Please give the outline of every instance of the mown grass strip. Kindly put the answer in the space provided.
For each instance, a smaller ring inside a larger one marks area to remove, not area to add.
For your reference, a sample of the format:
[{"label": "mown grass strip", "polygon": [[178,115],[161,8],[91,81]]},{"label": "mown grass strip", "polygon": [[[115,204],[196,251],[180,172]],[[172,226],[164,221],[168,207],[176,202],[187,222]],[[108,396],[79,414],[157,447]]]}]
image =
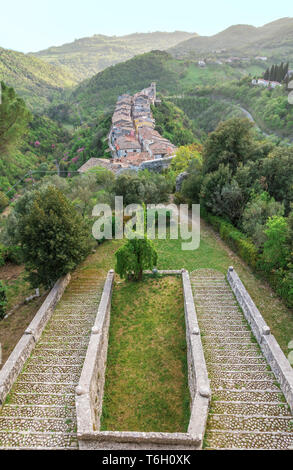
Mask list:
[{"label": "mown grass strip", "polygon": [[155,278],[146,275],[143,281],[134,283],[122,281],[115,285],[113,294],[105,388],[101,430],[132,431],[148,432],[152,431],[171,432],[187,432],[189,417],[189,394],[187,374],[187,363],[182,283],[180,276],[167,276]]}]

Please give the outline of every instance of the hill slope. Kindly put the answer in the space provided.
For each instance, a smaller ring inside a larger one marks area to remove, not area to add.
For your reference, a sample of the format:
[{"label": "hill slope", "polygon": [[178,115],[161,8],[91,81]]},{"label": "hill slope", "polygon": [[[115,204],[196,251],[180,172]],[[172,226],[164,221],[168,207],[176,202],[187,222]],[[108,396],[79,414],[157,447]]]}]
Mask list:
[{"label": "hill slope", "polygon": [[168,50],[173,56],[178,58],[189,57],[200,57],[203,55],[209,55],[226,56],[238,54],[250,56],[265,55],[272,59],[277,58],[279,62],[283,59],[288,60],[293,59],[293,18],[283,18],[258,28],[250,25],[240,25],[232,26],[221,32],[213,36],[208,37],[200,36],[188,39]]},{"label": "hill slope", "polygon": [[145,33],[137,33],[120,37],[113,36],[95,35],[91,37],[82,38],[70,43],[57,47],[51,47],[45,50],[31,54],[41,59],[54,65],[62,65],[68,67],[74,75],[76,79],[80,81],[90,77],[110,66],[129,59],[136,55],[151,51],[153,49],[164,50],[194,36],[194,34],[178,31],[170,33],[163,32]]},{"label": "hill slope", "polygon": [[0,80],[4,81],[8,86],[13,86],[19,95],[24,98],[29,107],[35,111],[40,111],[46,106],[66,88],[74,86],[76,84],[75,80],[69,71],[61,67],[56,67],[41,60],[15,51],[0,48]]},{"label": "hill slope", "polygon": [[237,79],[247,73],[243,69],[227,66],[202,69],[191,63],[174,59],[171,55],[164,51],[153,51],[135,57],[125,62],[112,66],[81,83],[61,105],[52,107],[49,116],[61,122],[70,122],[74,124],[81,122],[88,122],[95,118],[104,111],[112,111],[118,96],[123,93],[133,94],[147,86],[153,81],[157,81],[157,91],[165,96],[181,94],[197,85],[214,84],[215,80],[223,81]]}]

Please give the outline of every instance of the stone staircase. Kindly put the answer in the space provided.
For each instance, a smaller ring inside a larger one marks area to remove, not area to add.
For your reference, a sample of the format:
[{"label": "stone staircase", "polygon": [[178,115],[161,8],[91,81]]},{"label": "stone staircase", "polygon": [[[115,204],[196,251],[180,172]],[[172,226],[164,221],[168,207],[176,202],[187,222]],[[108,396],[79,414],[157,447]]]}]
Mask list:
[{"label": "stone staircase", "polygon": [[278,384],[265,359],[241,311],[230,287],[223,274],[216,271],[203,269],[193,272],[190,276],[201,335],[212,391],[212,398],[204,445],[205,449],[286,449],[293,446],[293,417]]},{"label": "stone staircase", "polygon": [[105,279],[97,275],[97,271],[86,269],[73,274],[72,280],[47,325],[30,358],[27,362],[8,396],[0,414],[0,449],[8,448],[21,449],[25,448],[36,449],[71,449],[78,448],[76,432],[75,389],[78,383],[87,349],[91,328],[94,323]]}]

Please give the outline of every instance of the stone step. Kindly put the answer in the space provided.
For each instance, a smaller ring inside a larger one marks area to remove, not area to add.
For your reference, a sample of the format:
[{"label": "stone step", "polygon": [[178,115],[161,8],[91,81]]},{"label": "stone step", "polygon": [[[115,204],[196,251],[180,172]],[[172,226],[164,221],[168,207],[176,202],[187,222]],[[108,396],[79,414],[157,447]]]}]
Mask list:
[{"label": "stone step", "polygon": [[275,432],[293,433],[293,416],[289,417],[270,417],[258,415],[250,416],[233,415],[211,414],[208,421],[208,427],[213,430],[242,431],[252,431]]},{"label": "stone step", "polygon": [[60,393],[69,394],[75,394],[76,383],[70,383],[72,384],[65,383],[61,383],[39,382],[21,382],[22,377],[20,377],[20,381],[16,383],[13,389],[15,393],[44,393],[48,394],[53,393],[62,394]]},{"label": "stone step", "polygon": [[54,335],[54,337],[58,337],[58,335],[65,335],[70,337],[74,336],[78,336],[80,337],[90,335],[91,331],[91,327],[94,322],[86,323],[84,325],[78,324],[73,323],[75,322],[57,322],[47,326],[44,332],[44,339],[50,336]]},{"label": "stone step", "polygon": [[242,363],[241,361],[233,365],[232,369],[231,364],[222,364],[220,361],[216,363],[209,363],[208,365],[208,369],[210,373],[214,373],[219,374],[227,372],[229,372],[233,369],[233,371],[241,372],[266,371],[268,370],[268,366],[264,359],[262,362],[256,364],[246,363]]},{"label": "stone step", "polygon": [[263,358],[260,354],[257,348],[253,349],[254,348],[248,348],[239,350],[237,349],[222,349],[214,351],[210,348],[209,347],[209,351],[207,348],[205,353],[206,361],[209,362],[209,359],[219,358],[223,358],[224,362],[228,357],[229,359],[234,358],[239,360],[244,363],[245,358],[259,358],[263,359]]},{"label": "stone step", "polygon": [[65,419],[55,418],[27,418],[5,417],[0,416],[0,427],[1,431],[6,432],[14,431],[39,432],[56,432],[69,433],[76,432],[76,419],[69,418]]},{"label": "stone step", "polygon": [[287,449],[293,445],[293,433],[271,432],[251,432],[229,431],[209,430],[206,435],[206,443],[205,448],[209,449],[262,449],[266,450],[281,449]]},{"label": "stone step", "polygon": [[29,393],[16,393],[12,392],[9,399],[10,403],[22,405],[62,405],[75,406],[75,394],[57,394],[49,393],[51,394]]},{"label": "stone step", "polygon": [[232,333],[236,333],[241,334],[247,332],[251,334],[249,327],[244,324],[240,326],[235,326],[228,324],[225,325],[225,330],[223,329],[224,325],[224,322],[222,322],[218,325],[212,324],[206,324],[202,330],[204,336],[215,335],[215,336],[219,335],[223,335],[227,333],[229,335]]},{"label": "stone step", "polygon": [[73,365],[77,366],[83,364],[85,357],[86,356],[80,356],[74,355],[73,357],[67,356],[61,355],[63,356],[50,356],[46,357],[39,355],[38,356],[34,356],[30,359],[29,364],[32,365],[59,365],[61,361],[63,366],[72,365]]},{"label": "stone step", "polygon": [[[25,372],[30,373],[34,372],[41,373],[50,373],[57,374],[62,373],[60,374],[72,372],[75,373],[82,370],[82,364],[77,364],[65,365],[61,364],[57,365],[47,365],[37,364],[39,363],[32,364],[28,363],[24,370]],[[62,358],[60,358],[60,362],[62,363]]]},{"label": "stone step", "polygon": [[239,390],[244,391],[257,390],[257,391],[261,390],[268,391],[280,391],[279,387],[272,379],[263,381],[259,380],[236,380],[230,379],[226,380],[224,376],[219,379],[214,377],[210,380],[212,391],[217,394],[217,390]]},{"label": "stone step", "polygon": [[24,448],[31,449],[59,448],[67,448],[77,449],[78,447],[77,438],[75,434],[64,433],[36,432],[6,432],[0,431],[0,449],[4,449],[15,448],[20,449]]},{"label": "stone step", "polygon": [[234,352],[238,354],[239,356],[243,352],[248,351],[258,353],[259,349],[257,345],[250,343],[245,342],[247,343],[243,343],[237,344],[239,343],[227,344],[223,346],[219,344],[211,343],[206,343],[205,346],[206,355],[208,356],[210,353],[214,353],[215,355],[220,354],[229,354]]},{"label": "stone step", "polygon": [[244,381],[249,380],[267,381],[267,380],[275,382],[275,378],[273,373],[268,371],[259,371],[261,372],[255,371],[244,372],[234,371],[226,371],[224,372],[220,370],[221,371],[215,372],[213,371],[212,375],[213,379],[233,380],[237,381],[240,380]]},{"label": "stone step", "polygon": [[71,419],[75,418],[75,407],[73,406],[71,407],[59,405],[60,406],[53,405],[49,406],[43,405],[36,405],[32,406],[28,405],[18,405],[6,404],[1,410],[1,417],[6,417],[29,418],[60,418],[65,419],[69,418]]},{"label": "stone step", "polygon": [[79,342],[76,338],[74,338],[70,341],[62,342],[62,339],[57,341],[56,340],[46,341],[43,337],[42,339],[37,345],[34,351],[38,353],[43,350],[46,351],[50,350],[54,352],[54,351],[61,350],[68,354],[68,351],[75,350],[85,351],[87,350],[88,342],[88,337],[84,338],[81,338]]},{"label": "stone step", "polygon": [[31,373],[24,372],[21,374],[20,379],[23,382],[30,383],[34,382],[43,383],[57,383],[55,384],[62,383],[78,383],[80,376],[80,371],[78,370],[74,372],[69,369],[66,373],[57,373],[47,372],[49,373],[29,372]]},{"label": "stone step", "polygon": [[213,401],[234,401],[238,402],[239,401],[244,402],[248,401],[249,403],[254,402],[254,403],[261,402],[276,402],[281,401],[283,396],[281,392],[279,391],[252,390],[248,390],[244,391],[240,390],[220,390],[214,391],[212,390]]},{"label": "stone step", "polygon": [[227,401],[223,402],[219,401],[213,401],[212,403],[211,410],[212,414],[245,415],[251,415],[276,416],[284,416],[293,418],[288,405],[284,403],[280,403],[278,402],[274,403],[258,402],[259,403],[251,402],[253,403],[245,402],[231,402]]},{"label": "stone step", "polygon": [[236,357],[232,355],[228,356],[224,356],[213,356],[211,361],[207,361],[209,365],[210,364],[217,364],[221,363],[224,371],[225,364],[231,368],[231,369],[236,370],[238,365],[261,364],[263,363],[266,364],[265,360],[262,356],[252,355],[246,356],[242,359],[241,357]]},{"label": "stone step", "polygon": [[87,348],[86,346],[78,349],[58,349],[51,349],[45,348],[45,346],[41,347],[39,347],[35,349],[33,359],[40,358],[47,357],[45,358],[54,357],[59,357],[59,359],[61,354],[63,358],[64,357],[77,358],[78,361],[81,358],[85,359]]},{"label": "stone step", "polygon": [[251,338],[251,333],[249,330],[245,331],[232,331],[228,330],[226,331],[220,330],[216,330],[214,331],[210,331],[206,333],[202,331],[202,333],[201,331],[203,337],[211,337],[216,339],[220,339],[225,335],[226,335],[226,339],[235,340],[235,338]]}]

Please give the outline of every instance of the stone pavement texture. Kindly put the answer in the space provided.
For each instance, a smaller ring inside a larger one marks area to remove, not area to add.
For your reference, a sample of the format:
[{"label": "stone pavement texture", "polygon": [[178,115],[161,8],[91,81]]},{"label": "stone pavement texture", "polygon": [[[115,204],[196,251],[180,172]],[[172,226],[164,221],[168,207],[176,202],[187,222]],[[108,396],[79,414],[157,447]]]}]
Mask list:
[{"label": "stone pavement texture", "polygon": [[203,269],[192,272],[190,276],[203,345],[212,391],[212,400],[208,420],[204,448],[209,449],[286,449],[293,446],[293,417],[278,384],[259,347],[242,312],[224,275],[216,271]]},{"label": "stone pavement texture", "polygon": [[97,271],[86,269],[75,273],[61,300],[57,306],[30,358],[27,362],[8,396],[0,414],[0,448],[61,449],[71,449],[78,448],[76,432],[75,389],[78,383],[87,348],[91,330],[94,323],[105,279],[97,276]]}]

